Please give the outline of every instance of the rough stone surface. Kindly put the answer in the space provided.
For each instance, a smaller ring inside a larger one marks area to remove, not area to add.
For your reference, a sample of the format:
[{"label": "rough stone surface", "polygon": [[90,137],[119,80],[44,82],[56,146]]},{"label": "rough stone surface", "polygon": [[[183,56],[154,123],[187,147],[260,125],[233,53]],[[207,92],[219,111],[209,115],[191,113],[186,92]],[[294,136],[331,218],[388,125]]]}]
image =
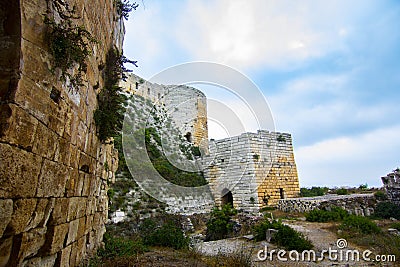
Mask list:
[{"label": "rough stone surface", "polygon": [[6,228],[11,219],[13,212],[13,201],[10,199],[6,199],[8,200],[0,200],[0,212],[1,210],[0,217],[0,236],[2,236],[4,231]]},{"label": "rough stone surface", "polygon": [[[93,52],[87,59],[88,71],[83,74],[84,86],[70,90],[66,82],[59,80],[60,70],[51,71],[52,58],[46,37],[48,26],[44,25],[43,14],[48,14],[60,20],[51,4],[55,1],[37,0],[0,1],[0,177],[0,266],[77,266],[86,255],[92,255],[101,245],[103,235],[105,231],[104,218],[107,218],[107,185],[115,180],[114,173],[118,165],[118,155],[111,142],[102,145],[96,135],[96,127],[93,121],[93,113],[97,106],[97,96],[104,84],[104,75],[98,66],[105,63],[107,51],[114,47],[121,50],[124,32],[123,23],[116,13],[114,2],[109,0],[64,0],[71,7],[75,5],[80,18],[73,21],[78,25],[84,26],[98,42],[89,46]],[[59,92],[60,98],[54,98],[53,91]],[[99,218],[97,224],[92,223],[95,217]],[[99,89],[92,88],[98,83]],[[105,162],[108,164],[106,173]],[[75,67],[69,71],[76,71]]]},{"label": "rough stone surface", "polygon": [[389,200],[390,201],[398,205],[400,205],[400,170],[398,169],[395,170],[384,177],[381,178]]},{"label": "rough stone surface", "polygon": [[335,206],[340,207],[346,210],[351,214],[366,216],[373,214],[374,208],[376,204],[376,200],[373,194],[353,194],[351,195],[328,195],[316,197],[312,197],[296,198],[289,199],[279,200],[277,204],[277,208],[283,211],[288,212],[308,212],[315,209],[323,209],[321,208],[329,209],[329,207]]},{"label": "rough stone surface", "polygon": [[210,145],[210,156],[205,158],[203,163],[205,176],[208,181],[214,196],[217,205],[225,204],[232,201],[234,207],[245,212],[258,213],[260,207],[267,205],[274,205],[280,198],[295,197],[299,195],[299,185],[296,166],[294,159],[291,137],[289,134],[285,134],[265,131],[259,131],[256,133],[245,133],[241,135],[220,140],[213,141]]},{"label": "rough stone surface", "polygon": [[126,81],[121,81],[121,86],[129,93],[143,97],[158,106],[165,108],[166,112],[171,117],[183,136],[187,136],[186,138],[195,145],[200,147],[203,151],[207,152],[208,146],[207,106],[205,95],[200,91],[192,87],[180,85],[179,86],[167,85],[162,85],[143,80],[143,79],[131,73]]}]

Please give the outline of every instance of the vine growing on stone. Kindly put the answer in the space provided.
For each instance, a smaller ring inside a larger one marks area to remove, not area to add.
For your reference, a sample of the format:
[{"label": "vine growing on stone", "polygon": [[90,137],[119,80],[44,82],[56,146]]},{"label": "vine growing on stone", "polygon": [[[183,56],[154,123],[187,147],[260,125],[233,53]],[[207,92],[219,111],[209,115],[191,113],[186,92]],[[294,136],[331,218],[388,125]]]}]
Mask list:
[{"label": "vine growing on stone", "polygon": [[[86,30],[83,26],[76,26],[73,20],[79,18],[76,14],[76,7],[70,8],[68,4],[60,0],[53,0],[52,2],[53,8],[60,18],[59,23],[52,17],[47,14],[44,15],[44,22],[48,27],[48,32],[47,37],[49,44],[49,49],[52,56],[52,67],[51,71],[54,72],[57,67],[61,70],[61,74],[60,79],[64,82],[69,81],[69,88],[72,89],[72,88],[76,89],[83,85],[83,78],[82,73],[87,72],[87,66],[86,59],[91,53],[90,45],[97,42],[92,36],[90,32]],[[71,69],[77,65],[77,71],[73,72]]]},{"label": "vine growing on stone", "polygon": [[115,136],[121,131],[122,127],[125,109],[125,104],[127,99],[125,95],[122,94],[122,88],[118,85],[120,80],[124,80],[127,78],[125,73],[132,72],[123,65],[126,63],[131,63],[137,67],[137,62],[128,59],[116,49],[112,48],[107,52],[105,67],[103,75],[104,77],[104,87],[98,95],[97,97],[98,101],[98,107],[94,113],[94,119],[97,126],[99,139],[103,142],[107,140],[110,137]]}]

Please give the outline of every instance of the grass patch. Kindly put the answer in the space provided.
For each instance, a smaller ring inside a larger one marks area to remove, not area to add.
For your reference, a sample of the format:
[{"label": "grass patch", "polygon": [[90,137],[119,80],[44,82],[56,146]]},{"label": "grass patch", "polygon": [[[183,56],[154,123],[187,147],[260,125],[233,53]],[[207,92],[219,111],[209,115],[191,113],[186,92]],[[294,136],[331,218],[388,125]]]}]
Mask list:
[{"label": "grass patch", "polygon": [[341,221],[348,216],[349,216],[348,212],[343,209],[339,207],[331,207],[331,210],[321,209],[315,209],[311,211],[306,214],[306,220],[312,222],[322,222],[337,221]]},{"label": "grass patch", "polygon": [[366,217],[353,215],[348,215],[350,216],[345,217],[342,223],[339,227],[339,229],[354,233],[365,234],[377,234],[381,232],[381,229],[370,219]]}]

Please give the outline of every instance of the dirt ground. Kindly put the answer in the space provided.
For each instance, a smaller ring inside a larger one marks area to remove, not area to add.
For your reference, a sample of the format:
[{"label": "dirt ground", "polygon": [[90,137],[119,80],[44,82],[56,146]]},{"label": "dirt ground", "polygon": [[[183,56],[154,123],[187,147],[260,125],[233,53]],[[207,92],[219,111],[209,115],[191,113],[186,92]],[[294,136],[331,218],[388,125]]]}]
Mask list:
[{"label": "dirt ground", "polygon": [[317,261],[290,261],[287,253],[285,256],[289,261],[278,261],[276,253],[273,260],[259,260],[257,256],[258,251],[262,250],[267,246],[269,251],[277,248],[265,241],[259,242],[255,242],[242,237],[199,243],[195,248],[195,252],[191,251],[181,251],[165,248],[161,248],[153,249],[124,264],[119,263],[119,266],[136,266],[145,267],[149,266],[160,267],[173,267],[188,266],[192,267],[219,266],[228,266],[230,267],[241,266],[234,263],[227,265],[226,261],[217,261],[218,255],[227,253],[236,254],[243,253],[251,257],[252,265],[256,267],[273,266],[341,266],[345,267],[356,266],[400,266],[400,263],[384,264],[380,264],[375,262],[359,261],[345,261],[345,254],[347,250],[357,250],[361,253],[365,250],[350,243],[344,245],[341,243],[343,254],[343,260],[329,261],[327,253],[324,260],[318,262],[318,258],[321,256],[320,252],[324,250],[338,250],[337,242],[338,238],[336,234],[332,223],[312,223],[301,220],[282,220],[282,222],[302,233],[313,243],[316,254]]}]

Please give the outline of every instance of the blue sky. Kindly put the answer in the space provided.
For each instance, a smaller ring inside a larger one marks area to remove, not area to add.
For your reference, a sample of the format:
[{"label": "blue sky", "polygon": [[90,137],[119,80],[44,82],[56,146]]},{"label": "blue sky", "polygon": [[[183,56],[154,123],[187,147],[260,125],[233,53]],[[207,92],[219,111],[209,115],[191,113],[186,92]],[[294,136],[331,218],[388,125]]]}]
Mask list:
[{"label": "blue sky", "polygon": [[[380,0],[326,1],[235,1],[231,0],[209,1],[161,1],[143,0],[127,21],[124,52],[131,59],[138,60],[139,67],[134,70],[136,74],[147,79],[167,67],[190,61],[209,61],[228,65],[245,74],[261,89],[271,108],[275,121],[276,130],[291,133],[294,140],[295,154],[301,186],[356,186],[366,183],[371,186],[381,186],[380,177],[400,166],[400,100],[398,96],[400,89],[400,2]],[[234,107],[237,100],[228,98],[221,93],[221,99]]]}]

